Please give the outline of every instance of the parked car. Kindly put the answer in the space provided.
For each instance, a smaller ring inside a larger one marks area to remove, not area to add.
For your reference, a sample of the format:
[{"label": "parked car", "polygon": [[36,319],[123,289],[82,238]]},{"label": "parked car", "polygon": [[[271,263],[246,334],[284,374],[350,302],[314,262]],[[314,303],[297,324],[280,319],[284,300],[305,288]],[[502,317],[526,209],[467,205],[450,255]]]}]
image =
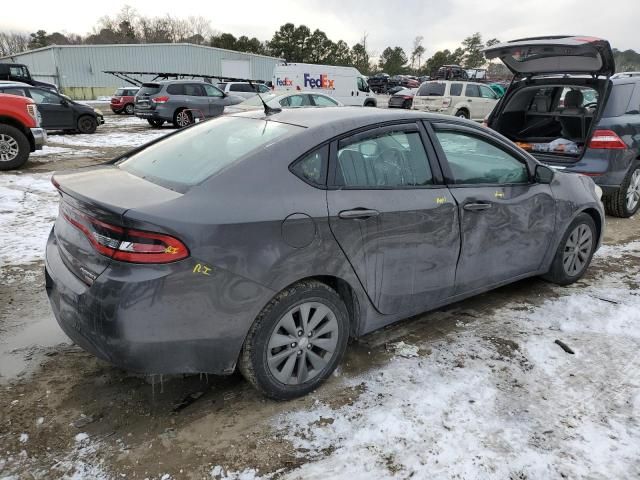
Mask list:
[{"label": "parked car", "polygon": [[324,94],[332,96],[338,101],[346,105],[370,107],[374,107],[378,104],[374,94],[370,89],[364,76],[355,68],[351,67],[297,63],[283,63],[275,66],[273,76],[274,92],[309,90],[314,90]]},{"label": "parked car", "polygon": [[167,80],[155,82],[143,83],[135,98],[134,114],[139,118],[146,119],[151,126],[159,128],[166,122],[171,122],[177,128],[186,127],[201,119],[215,117],[221,114],[226,106],[241,103],[244,99],[238,96],[226,94],[218,88],[206,82],[194,80]]},{"label": "parked car", "polygon": [[604,214],[597,187],[589,177],[554,172],[496,132],[459,118],[394,110],[341,107],[289,109],[267,115],[260,111],[225,116],[192,126],[128,153],[112,164],[55,174],[52,180],[61,194],[60,213],[46,245],[45,284],[57,322],[76,344],[103,359],[128,370],[158,374],[207,372],[230,375],[237,367],[256,388],[272,398],[287,399],[314,391],[340,363],[350,337],[358,337],[397,321],[527,277],[542,275],[549,280],[566,286],[583,276],[603,236]]},{"label": "parked car", "polygon": [[398,108],[411,109],[412,107],[414,95],[416,94],[417,89],[403,89],[393,94],[389,99],[388,106],[390,108]]},{"label": "parked car", "polygon": [[257,91],[262,94],[271,92],[270,88],[263,84],[257,83],[253,83],[253,87],[249,82],[222,82],[215,85],[220,89],[227,94],[239,96],[247,99],[255,96]]},{"label": "parked car", "polygon": [[481,121],[493,110],[498,101],[498,95],[488,86],[480,83],[461,81],[435,81],[424,82],[417,91],[413,100],[413,109],[435,113],[441,113],[474,120]]},{"label": "parked car", "polygon": [[225,107],[224,114],[237,113],[254,110],[262,110],[264,106],[263,102],[273,109],[290,108],[319,107],[330,107],[343,106],[343,104],[331,96],[316,92],[310,91],[289,91],[291,92],[278,93],[274,92],[265,94],[256,95],[246,100],[239,104]]},{"label": "parked car", "polygon": [[58,90],[56,85],[46,82],[39,81],[32,78],[30,71],[26,65],[14,63],[0,63],[0,80],[16,82],[22,82],[34,86],[57,92]]},{"label": "parked car", "polygon": [[407,88],[400,85],[397,85],[390,88],[386,91],[387,94],[392,95],[393,95],[401,91],[406,89]]},{"label": "parked car", "polygon": [[612,79],[630,77],[640,77],[640,72],[630,71],[628,72],[620,72],[615,74],[611,77]]},{"label": "parked car", "polygon": [[7,170],[19,168],[26,163],[31,152],[42,149],[46,142],[47,136],[45,130],[40,127],[41,116],[35,103],[31,98],[0,93],[0,170]]},{"label": "parked car", "polygon": [[468,76],[467,71],[458,65],[443,65],[436,71],[435,79],[442,80],[469,80]]},{"label": "parked car", "polygon": [[135,99],[135,95],[139,92],[139,87],[122,87],[117,89],[114,95],[111,99],[110,106],[111,110],[116,114],[120,114],[124,113],[128,115],[134,115]]},{"label": "parked car", "polygon": [[388,89],[388,84],[390,76],[385,73],[378,73],[368,78],[367,83],[371,91],[375,93],[386,93]]},{"label": "parked car", "polygon": [[65,95],[49,90],[20,83],[2,83],[0,87],[0,93],[29,97],[34,100],[42,117],[41,127],[47,130],[64,130],[89,134],[94,133],[99,125],[104,124],[103,114],[97,109],[74,101]]},{"label": "parked car", "polygon": [[640,77],[628,76],[610,77],[615,70],[613,54],[608,41],[591,37],[575,37],[559,36],[527,39],[496,45],[484,51],[488,59],[500,58],[515,76],[503,99],[487,120],[488,125],[528,150],[539,160],[555,168],[590,176],[604,191],[603,201],[609,214],[620,217],[629,217],[640,209]]}]

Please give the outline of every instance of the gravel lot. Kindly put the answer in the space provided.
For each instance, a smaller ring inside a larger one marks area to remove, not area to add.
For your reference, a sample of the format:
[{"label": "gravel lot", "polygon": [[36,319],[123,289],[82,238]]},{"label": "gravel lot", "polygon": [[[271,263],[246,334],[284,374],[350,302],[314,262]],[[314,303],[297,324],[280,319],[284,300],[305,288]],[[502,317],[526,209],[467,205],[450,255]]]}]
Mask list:
[{"label": "gravel lot", "polygon": [[[58,327],[50,311],[43,284],[43,246],[57,211],[57,195],[49,181],[50,172],[102,162],[174,129],[153,130],[143,121],[131,117],[106,116],[107,123],[94,135],[50,135],[49,144],[20,171],[0,174],[0,479],[104,479],[127,478],[169,479],[342,478],[350,480],[380,478],[536,479],[561,478],[636,478],[640,477],[640,219],[608,219],[606,241],[585,278],[571,287],[559,287],[532,278],[425,315],[419,316],[353,342],[343,365],[322,389],[303,399],[280,403],[262,399],[239,377],[185,376],[165,378],[142,378],[109,366],[71,344]],[[554,340],[565,342],[575,353],[566,353]]]}]

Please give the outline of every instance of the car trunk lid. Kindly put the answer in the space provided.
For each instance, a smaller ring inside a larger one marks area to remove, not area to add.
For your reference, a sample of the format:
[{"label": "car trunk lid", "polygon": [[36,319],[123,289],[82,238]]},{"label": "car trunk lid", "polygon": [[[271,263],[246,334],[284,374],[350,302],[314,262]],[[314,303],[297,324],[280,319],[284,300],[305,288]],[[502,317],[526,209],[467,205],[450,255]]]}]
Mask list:
[{"label": "car trunk lid", "polygon": [[484,49],[485,56],[489,61],[498,58],[517,76],[523,76],[564,73],[569,74],[584,74],[610,76],[615,70],[615,66],[612,49],[608,41],[596,37],[580,36],[550,36],[521,39],[498,44]]},{"label": "car trunk lid", "polygon": [[73,273],[86,283],[90,285],[111,263],[113,256],[111,249],[125,234],[125,214],[129,209],[143,207],[173,200],[183,195],[147,181],[115,167],[109,166],[89,170],[55,174],[51,180],[61,194],[60,211],[54,227],[54,232],[62,260]]}]

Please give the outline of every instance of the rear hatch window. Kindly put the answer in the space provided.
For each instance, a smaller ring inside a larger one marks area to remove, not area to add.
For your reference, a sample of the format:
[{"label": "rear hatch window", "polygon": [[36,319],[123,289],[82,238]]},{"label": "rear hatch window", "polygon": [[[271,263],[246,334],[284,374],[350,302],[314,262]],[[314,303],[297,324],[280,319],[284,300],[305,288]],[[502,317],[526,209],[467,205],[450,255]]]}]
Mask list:
[{"label": "rear hatch window", "polygon": [[138,93],[141,96],[145,95],[149,96],[150,95],[154,95],[160,92],[161,88],[161,84],[151,83],[144,83],[140,89]]},{"label": "rear hatch window", "polygon": [[417,96],[443,96],[445,92],[446,84],[442,82],[427,82],[422,84],[418,90]]},{"label": "rear hatch window", "polygon": [[275,141],[299,131],[302,127],[265,120],[237,117],[222,117],[199,124],[175,134],[152,145],[122,161],[118,165],[121,169],[159,185],[182,192],[216,174],[254,151],[265,148]]}]

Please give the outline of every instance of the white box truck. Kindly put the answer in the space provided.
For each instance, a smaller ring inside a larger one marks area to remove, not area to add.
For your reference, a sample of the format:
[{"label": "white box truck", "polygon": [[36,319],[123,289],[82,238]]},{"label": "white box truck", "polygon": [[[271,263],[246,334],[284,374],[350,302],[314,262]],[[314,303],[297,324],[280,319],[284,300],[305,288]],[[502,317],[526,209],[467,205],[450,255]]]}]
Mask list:
[{"label": "white box truck", "polygon": [[331,96],[345,105],[356,106],[377,106],[375,94],[371,92],[364,76],[354,67],[347,67],[297,63],[280,63],[274,68],[273,81],[274,92],[291,90],[304,91],[317,90]]}]

